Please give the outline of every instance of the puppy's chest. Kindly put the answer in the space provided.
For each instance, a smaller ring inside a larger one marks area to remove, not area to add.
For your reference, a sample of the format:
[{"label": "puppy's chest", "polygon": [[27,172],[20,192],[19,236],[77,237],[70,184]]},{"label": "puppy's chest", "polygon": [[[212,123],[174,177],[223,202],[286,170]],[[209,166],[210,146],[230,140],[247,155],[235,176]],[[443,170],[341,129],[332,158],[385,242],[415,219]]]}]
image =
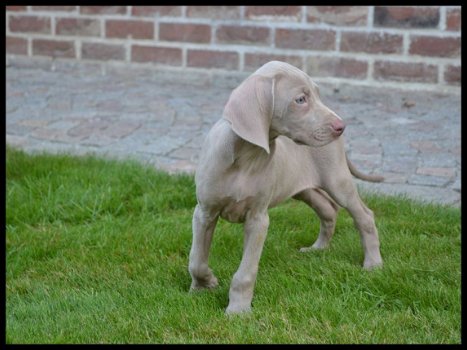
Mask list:
[{"label": "puppy's chest", "polygon": [[220,212],[220,216],[224,219],[230,222],[236,223],[240,223],[245,221],[246,216],[249,211],[256,207],[255,202],[255,198],[251,196],[240,200],[230,197],[222,198],[222,204]]},{"label": "puppy's chest", "polygon": [[218,200],[220,205],[220,213],[221,217],[231,222],[244,222],[247,213],[251,210],[256,210],[261,211],[267,209],[273,193],[273,184],[262,176],[257,176],[239,171],[234,170],[222,177],[221,183],[218,184],[218,188],[225,189]]}]

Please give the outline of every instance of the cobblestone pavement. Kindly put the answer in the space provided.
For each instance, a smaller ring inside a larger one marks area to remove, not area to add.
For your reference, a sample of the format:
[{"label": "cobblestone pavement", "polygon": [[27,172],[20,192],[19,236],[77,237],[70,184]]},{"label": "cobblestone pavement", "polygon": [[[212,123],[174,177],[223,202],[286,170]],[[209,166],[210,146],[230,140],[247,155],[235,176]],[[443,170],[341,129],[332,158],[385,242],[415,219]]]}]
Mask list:
[{"label": "cobblestone pavement", "polygon": [[[116,158],[135,158],[172,172],[181,171],[194,171],[203,137],[219,117],[232,89],[240,82],[223,78],[207,80],[192,74],[170,74],[130,67],[109,69],[104,74],[99,66],[77,64],[53,71],[41,67],[11,65],[6,67],[6,143],[31,152],[44,150],[55,153],[66,152],[81,155],[89,152]],[[356,180],[360,187],[373,191],[380,191],[387,194],[400,193],[419,199],[460,206],[461,174],[461,102],[459,95],[443,95],[434,93],[348,87],[335,88],[322,84],[323,101],[342,117],[348,125],[344,133],[349,157],[361,171],[385,175],[385,183],[375,184]]]}]

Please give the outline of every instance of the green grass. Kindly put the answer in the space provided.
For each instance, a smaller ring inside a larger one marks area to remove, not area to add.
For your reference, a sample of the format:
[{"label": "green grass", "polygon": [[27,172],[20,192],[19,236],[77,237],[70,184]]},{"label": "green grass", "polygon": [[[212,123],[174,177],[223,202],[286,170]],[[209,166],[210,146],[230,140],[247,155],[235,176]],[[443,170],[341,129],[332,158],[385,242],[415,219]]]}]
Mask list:
[{"label": "green grass", "polygon": [[191,237],[191,217],[196,201],[192,176],[170,176],[130,161],[120,162],[88,157],[55,156],[42,154],[32,156],[8,147],[6,155],[7,192],[6,221],[6,331],[7,343],[460,343],[461,306],[460,229],[460,209],[421,204],[402,198],[362,195],[365,201],[375,214],[385,266],[381,270],[366,272],[361,268],[363,257],[359,236],[347,211],[340,211],[334,238],[329,249],[321,252],[299,253],[298,248],[311,244],[316,238],[319,227],[317,216],[303,203],[290,201],[270,211],[270,226],[260,265],[251,314],[229,317],[223,313],[227,305],[230,281],[240,262],[243,241],[242,226],[219,220],[211,251],[210,264],[221,283],[217,289],[193,294],[188,292],[191,281],[187,268]]}]

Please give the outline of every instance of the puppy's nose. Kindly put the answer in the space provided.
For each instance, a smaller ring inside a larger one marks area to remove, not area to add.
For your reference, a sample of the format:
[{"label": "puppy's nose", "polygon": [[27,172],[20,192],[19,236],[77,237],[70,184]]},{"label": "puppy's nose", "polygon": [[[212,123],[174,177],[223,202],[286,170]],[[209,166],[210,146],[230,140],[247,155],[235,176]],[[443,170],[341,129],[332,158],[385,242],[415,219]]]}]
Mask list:
[{"label": "puppy's nose", "polygon": [[345,128],[345,123],[341,120],[337,119],[331,123],[331,126],[335,134],[340,135],[342,134]]}]

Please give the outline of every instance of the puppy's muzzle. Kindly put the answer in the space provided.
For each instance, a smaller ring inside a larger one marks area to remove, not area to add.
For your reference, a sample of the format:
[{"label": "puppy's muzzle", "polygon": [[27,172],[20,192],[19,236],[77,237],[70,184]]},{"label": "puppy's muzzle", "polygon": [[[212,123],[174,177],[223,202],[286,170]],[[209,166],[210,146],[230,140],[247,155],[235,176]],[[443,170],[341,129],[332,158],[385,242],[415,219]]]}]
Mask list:
[{"label": "puppy's muzzle", "polygon": [[341,120],[337,119],[331,123],[331,127],[333,135],[334,135],[337,137],[341,135],[343,133],[346,126],[344,122]]}]

